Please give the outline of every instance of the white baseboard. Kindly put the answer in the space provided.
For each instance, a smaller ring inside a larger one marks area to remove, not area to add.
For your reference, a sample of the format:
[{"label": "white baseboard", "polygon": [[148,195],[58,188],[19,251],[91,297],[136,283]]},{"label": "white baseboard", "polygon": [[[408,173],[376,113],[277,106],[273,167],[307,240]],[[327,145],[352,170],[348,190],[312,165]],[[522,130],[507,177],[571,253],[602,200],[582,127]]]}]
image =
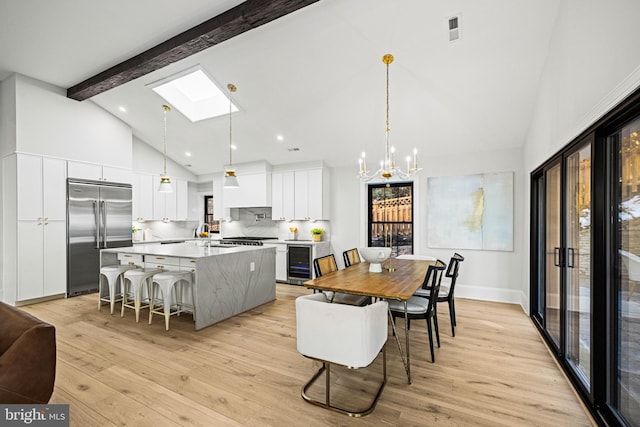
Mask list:
[{"label": "white baseboard", "polygon": [[499,288],[482,287],[458,284],[455,286],[455,297],[465,298],[478,300],[517,304],[522,306],[523,298],[522,291]]}]

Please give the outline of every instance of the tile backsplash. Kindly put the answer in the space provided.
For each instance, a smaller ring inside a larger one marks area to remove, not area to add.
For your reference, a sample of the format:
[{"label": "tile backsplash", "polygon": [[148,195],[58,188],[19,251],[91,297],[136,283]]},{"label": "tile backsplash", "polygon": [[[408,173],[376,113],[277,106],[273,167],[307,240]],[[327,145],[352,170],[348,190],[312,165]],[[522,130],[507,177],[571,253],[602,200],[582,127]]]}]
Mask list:
[{"label": "tile backsplash", "polygon": [[273,221],[271,213],[271,208],[259,207],[261,208],[242,208],[232,209],[232,215],[233,221],[226,221],[221,224],[221,237],[228,237],[244,236],[259,237],[277,237],[283,240],[288,240],[290,236],[289,227],[298,227],[297,240],[312,240],[311,229],[317,227],[323,228],[326,232],[322,240],[330,240],[330,221]]},{"label": "tile backsplash", "polygon": [[[287,240],[291,239],[290,227],[295,227],[299,230],[296,235],[296,240],[312,240],[311,229],[317,227],[325,229],[323,240],[331,240],[330,221],[276,221],[272,220],[271,208],[264,207],[256,208],[233,208],[231,213],[232,221],[225,221],[220,224],[221,230],[219,237],[236,237],[240,236],[263,237],[276,237],[282,240]],[[147,230],[147,240],[179,238],[189,238],[194,236],[195,229],[201,224],[197,221],[179,221],[173,222],[151,221],[133,223],[138,229]]]}]

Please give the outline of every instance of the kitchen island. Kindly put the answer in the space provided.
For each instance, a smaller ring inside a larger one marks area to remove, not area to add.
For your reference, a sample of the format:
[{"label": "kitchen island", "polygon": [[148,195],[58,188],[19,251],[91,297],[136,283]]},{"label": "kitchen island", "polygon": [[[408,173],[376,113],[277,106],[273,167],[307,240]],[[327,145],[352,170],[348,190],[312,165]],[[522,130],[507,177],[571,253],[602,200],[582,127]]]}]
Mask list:
[{"label": "kitchen island", "polygon": [[149,268],[160,268],[169,271],[173,270],[192,271],[194,275],[193,292],[195,330],[201,329],[275,299],[275,248],[260,246],[237,246],[223,245],[201,246],[194,242],[172,244],[155,244],[105,249],[101,250],[101,266],[120,264],[128,264]]}]

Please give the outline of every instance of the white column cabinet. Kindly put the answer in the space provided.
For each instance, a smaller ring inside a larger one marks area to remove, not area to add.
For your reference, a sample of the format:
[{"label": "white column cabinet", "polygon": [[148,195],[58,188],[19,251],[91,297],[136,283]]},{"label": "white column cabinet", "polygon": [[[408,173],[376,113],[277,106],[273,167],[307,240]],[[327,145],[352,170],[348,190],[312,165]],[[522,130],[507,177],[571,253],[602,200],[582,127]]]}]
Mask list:
[{"label": "white column cabinet", "polygon": [[17,155],[15,183],[16,187],[17,228],[16,239],[16,278],[17,284],[16,295],[17,301],[64,293],[66,290],[66,161],[30,155]]}]

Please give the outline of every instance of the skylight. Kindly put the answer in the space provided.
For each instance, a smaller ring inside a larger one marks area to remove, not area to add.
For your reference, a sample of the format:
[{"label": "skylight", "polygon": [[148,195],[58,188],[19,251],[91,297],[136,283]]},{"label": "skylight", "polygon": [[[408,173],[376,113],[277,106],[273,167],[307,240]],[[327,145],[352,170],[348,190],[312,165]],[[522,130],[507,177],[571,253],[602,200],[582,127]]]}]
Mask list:
[{"label": "skylight", "polygon": [[[229,113],[229,99],[205,73],[203,70],[199,68],[186,74],[183,74],[178,77],[171,77],[155,84],[152,89],[189,119],[194,122],[227,114]],[[232,112],[238,111],[238,108],[232,104]]]}]

